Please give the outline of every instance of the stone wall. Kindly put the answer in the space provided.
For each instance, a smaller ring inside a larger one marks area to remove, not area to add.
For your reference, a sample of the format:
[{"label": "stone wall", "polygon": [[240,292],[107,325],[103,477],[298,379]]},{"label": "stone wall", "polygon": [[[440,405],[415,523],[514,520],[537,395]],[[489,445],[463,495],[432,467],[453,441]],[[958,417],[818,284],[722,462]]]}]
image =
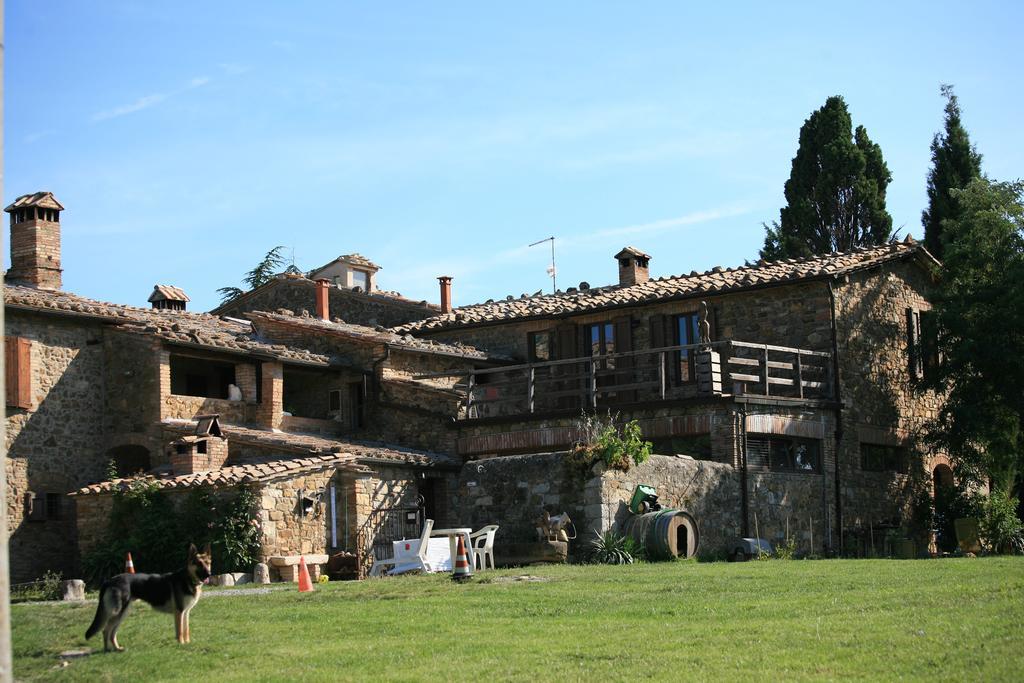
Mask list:
[{"label": "stone wall", "polygon": [[684,457],[653,455],[648,461],[627,471],[596,469],[600,476],[588,482],[588,488],[592,492],[587,510],[587,530],[605,531],[612,528],[622,533],[626,521],[632,514],[627,507],[638,483],[653,486],[657,492],[662,508],[683,510],[692,515],[697,523],[700,536],[699,556],[716,557],[727,553],[741,535],[742,525],[741,487],[739,475],[731,466]]},{"label": "stone wall", "polygon": [[456,433],[454,419],[458,409],[458,397],[446,391],[401,382],[383,381],[379,386],[375,400],[367,402],[364,428],[358,432],[358,437],[443,453],[455,453]]},{"label": "stone wall", "polygon": [[[842,430],[839,471],[843,527],[854,532],[880,523],[895,524],[907,522],[913,490],[929,486],[931,473],[928,468],[931,457],[920,440],[927,422],[935,418],[941,405],[941,397],[934,393],[916,391],[911,383],[908,348],[907,309],[926,311],[931,309],[928,297],[932,284],[929,274],[917,264],[902,262],[883,270],[870,270],[855,274],[836,286],[837,334],[841,350],[839,371],[842,402]],[[909,474],[861,470],[860,443],[903,445],[911,458]]]},{"label": "stone wall", "polygon": [[[331,286],[329,290],[329,313],[331,318],[338,317],[349,323],[390,327],[438,315],[439,309],[424,302],[415,302],[396,298],[379,292],[363,293]],[[285,309],[297,312],[305,310],[311,313],[316,310],[315,297],[316,284],[311,280],[300,277],[282,277],[259,289],[215,309],[216,314],[243,318],[246,311],[275,311]]]},{"label": "stone wall", "polygon": [[263,485],[260,491],[260,502],[257,517],[261,526],[263,547],[261,553],[265,561],[266,557],[327,552],[328,517],[328,506],[322,501],[308,514],[302,515],[298,504],[300,492],[310,492],[314,495],[319,491],[326,488],[336,473],[332,470],[286,479]]},{"label": "stone wall", "polygon": [[219,414],[222,422],[230,424],[244,425],[254,422],[254,417],[257,404],[244,401],[234,401],[201,397],[171,394],[167,394],[163,400],[163,410],[164,418],[191,420],[197,415],[208,414]]},{"label": "stone wall", "polygon": [[[606,409],[597,412],[599,417],[606,419],[609,414],[616,416],[620,424],[636,419],[645,438],[667,446],[673,446],[673,437],[678,437],[674,443],[677,449],[668,452],[699,456],[728,463],[736,462],[735,411],[730,399],[707,399]],[[459,423],[458,453],[468,457],[487,457],[510,452],[538,452],[542,450],[562,450],[575,444],[580,438],[578,427],[580,414],[531,419],[525,417],[487,420]],[[688,437],[706,436],[710,452],[702,454],[691,448]]]},{"label": "stone wall", "polygon": [[[488,524],[499,524],[497,542],[513,543],[535,540],[536,520],[546,511],[551,514],[568,513],[576,528],[577,538],[570,545],[570,557],[582,560],[595,531],[622,530],[631,513],[627,507],[637,484],[653,485],[664,508],[687,510],[696,519],[701,535],[699,556],[724,558],[743,534],[742,472],[727,464],[698,460],[683,456],[652,455],[648,461],[625,472],[596,465],[588,471],[567,462],[564,453],[507,456],[465,464],[452,497],[458,524],[475,528]],[[809,551],[813,531],[814,552],[822,553],[831,533],[824,519],[823,489],[829,481],[825,475],[753,472],[748,477],[749,534],[753,537],[756,517],[759,534],[774,544],[784,540],[787,527],[803,553]]]},{"label": "stone wall", "polygon": [[[5,335],[30,340],[32,401],[29,409],[8,408],[6,420],[7,456],[6,461],[8,526],[10,537],[10,575],[13,582],[27,581],[40,577],[48,568],[71,575],[75,571],[76,543],[75,512],[64,494],[103,477],[106,467],[104,353],[103,330],[100,325],[82,321],[67,321],[59,317],[21,313],[8,309],[5,323]],[[35,509],[39,519],[27,520],[29,492],[37,495]],[[52,494],[48,511],[47,494]]]},{"label": "stone wall", "polygon": [[[466,463],[452,491],[451,503],[459,525],[476,529],[489,524],[499,524],[495,545],[536,540],[535,523],[545,510],[551,514],[567,513],[574,522],[582,540],[588,530],[586,510],[588,502],[585,492],[586,484],[592,474],[567,464],[563,453],[544,453],[531,455],[516,455]],[[582,546],[578,539],[569,546],[574,550]]]},{"label": "stone wall", "polygon": [[146,446],[152,454],[156,454],[162,447],[159,431],[156,427],[161,418],[161,377],[160,373],[161,345],[159,341],[151,337],[120,331],[109,327],[103,330],[106,402],[106,428],[113,435],[143,435],[149,442],[139,442],[138,436],[125,438],[112,437],[110,446],[115,447],[124,443],[132,443]]}]

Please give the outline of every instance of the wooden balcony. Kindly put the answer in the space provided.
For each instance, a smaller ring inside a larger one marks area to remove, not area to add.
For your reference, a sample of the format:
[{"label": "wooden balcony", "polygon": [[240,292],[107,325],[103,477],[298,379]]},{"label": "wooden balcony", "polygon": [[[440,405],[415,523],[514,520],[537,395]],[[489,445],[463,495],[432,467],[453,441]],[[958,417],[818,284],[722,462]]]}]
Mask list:
[{"label": "wooden balcony", "polygon": [[457,372],[419,375],[417,379],[460,376],[456,387],[463,395],[462,419],[598,409],[626,404],[712,396],[739,395],[810,400],[830,399],[833,395],[831,353],[737,341],[721,341],[708,344],[691,344],[620,353]]}]

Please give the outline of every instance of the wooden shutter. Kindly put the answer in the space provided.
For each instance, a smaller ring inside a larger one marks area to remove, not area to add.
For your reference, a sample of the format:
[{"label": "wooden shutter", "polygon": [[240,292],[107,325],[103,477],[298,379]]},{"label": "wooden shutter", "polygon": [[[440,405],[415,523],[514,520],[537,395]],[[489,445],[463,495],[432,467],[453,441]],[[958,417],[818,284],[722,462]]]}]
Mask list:
[{"label": "wooden shutter", "polygon": [[6,406],[27,409],[31,407],[31,346],[29,340],[17,337],[5,337],[5,368]]},{"label": "wooden shutter", "polygon": [[558,360],[579,357],[582,355],[578,346],[577,337],[577,327],[573,324],[565,324],[556,328],[555,333],[555,342],[554,357]]},{"label": "wooden shutter", "polygon": [[940,362],[938,343],[938,328],[936,316],[933,311],[923,311],[919,314],[920,326],[920,339],[919,339],[922,373],[925,378],[931,378],[937,370]]},{"label": "wooden shutter", "polygon": [[658,314],[649,317],[650,335],[650,348],[654,349],[666,346],[665,329],[665,320],[666,316]]},{"label": "wooden shutter", "polygon": [[[633,350],[632,335],[632,317],[626,314],[613,320],[616,353],[625,353]],[[633,373],[634,363],[634,357],[616,358],[616,370],[615,379],[617,384],[630,384],[637,381]],[[637,393],[634,389],[629,391],[618,392],[617,401],[622,402],[635,402]]]},{"label": "wooden shutter", "polygon": [[[678,344],[678,326],[673,324],[677,318],[673,316],[659,314],[649,317],[650,333],[650,345],[652,349],[661,348]],[[677,368],[678,352],[666,352],[665,357],[665,376],[666,386],[672,386],[678,383],[678,372]]]}]

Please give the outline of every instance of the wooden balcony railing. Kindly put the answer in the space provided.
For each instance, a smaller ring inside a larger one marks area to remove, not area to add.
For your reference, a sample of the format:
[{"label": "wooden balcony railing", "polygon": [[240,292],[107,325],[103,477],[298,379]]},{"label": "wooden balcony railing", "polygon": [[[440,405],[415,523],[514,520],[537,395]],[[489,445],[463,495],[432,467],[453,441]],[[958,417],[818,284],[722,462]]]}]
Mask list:
[{"label": "wooden balcony railing", "polygon": [[415,378],[462,377],[455,387],[464,394],[461,419],[567,410],[592,409],[619,404],[702,396],[743,395],[804,399],[827,399],[833,396],[831,353],[737,341],[721,341],[708,344],[694,344],[483,369],[419,375]]}]

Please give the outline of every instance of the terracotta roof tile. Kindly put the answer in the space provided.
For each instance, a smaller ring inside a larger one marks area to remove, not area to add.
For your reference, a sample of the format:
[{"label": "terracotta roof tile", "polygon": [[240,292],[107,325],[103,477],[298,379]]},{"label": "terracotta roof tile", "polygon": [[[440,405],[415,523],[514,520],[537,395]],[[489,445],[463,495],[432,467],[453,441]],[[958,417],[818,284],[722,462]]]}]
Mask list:
[{"label": "terracotta roof tile", "polygon": [[245,316],[254,321],[256,328],[260,329],[260,321],[265,320],[297,326],[319,333],[323,333],[354,341],[375,344],[386,344],[396,349],[455,356],[475,360],[512,361],[508,356],[484,352],[472,346],[458,343],[444,343],[417,338],[409,334],[400,334],[383,327],[372,327],[344,322],[337,318],[333,321],[326,321],[312,316],[290,315],[280,313],[258,312],[247,312]]},{"label": "terracotta roof tile", "polygon": [[189,302],[190,298],[185,293],[182,289],[171,285],[162,285],[158,284],[154,286],[154,291],[147,300],[152,303],[153,301],[165,300]]},{"label": "terracotta roof tile", "polygon": [[274,343],[260,338],[254,331],[250,323],[220,318],[211,314],[143,308],[97,301],[66,292],[7,285],[4,289],[4,305],[9,308],[47,312],[71,316],[96,318],[116,324],[124,330],[157,337],[170,342],[187,344],[214,350],[230,351],[276,358],[283,361],[322,366],[347,364],[343,359]]},{"label": "terracotta roof tile", "polygon": [[[399,464],[426,467],[458,467],[462,463],[458,457],[446,454],[409,449],[394,445],[290,432],[277,432],[240,426],[221,424],[222,434],[231,441],[298,454],[287,460],[282,458],[263,461],[263,467],[274,468],[288,467],[287,463],[306,458],[315,458],[327,455],[354,455],[357,461],[390,461]],[[169,420],[161,423],[165,430],[180,433],[194,433],[196,421]]]},{"label": "terracotta roof tile", "polygon": [[[215,470],[183,475],[175,475],[166,471],[148,475],[145,477],[163,489],[183,489],[210,486],[230,486],[239,484],[271,480],[284,476],[297,476],[334,468],[339,468],[354,472],[369,472],[366,468],[358,464],[356,456],[347,453],[325,455],[299,460],[282,460],[273,473],[262,471],[258,463],[246,463],[228,466]],[[71,495],[83,495],[109,493],[117,489],[126,487],[133,479],[114,479],[114,480],[92,484],[76,491]]]},{"label": "terracotta roof tile", "polygon": [[835,276],[895,260],[917,255],[935,263],[934,258],[920,245],[911,241],[858,249],[848,252],[770,262],[760,261],[755,264],[726,269],[719,266],[702,273],[656,278],[640,284],[622,286],[618,285],[583,289],[570,288],[565,292],[499,300],[457,308],[451,313],[390,328],[397,333],[417,333],[491,323],[503,320],[541,318],[556,315],[582,313],[617,307],[696,297],[704,295],[741,290],[749,287],[787,284],[824,276]]}]

